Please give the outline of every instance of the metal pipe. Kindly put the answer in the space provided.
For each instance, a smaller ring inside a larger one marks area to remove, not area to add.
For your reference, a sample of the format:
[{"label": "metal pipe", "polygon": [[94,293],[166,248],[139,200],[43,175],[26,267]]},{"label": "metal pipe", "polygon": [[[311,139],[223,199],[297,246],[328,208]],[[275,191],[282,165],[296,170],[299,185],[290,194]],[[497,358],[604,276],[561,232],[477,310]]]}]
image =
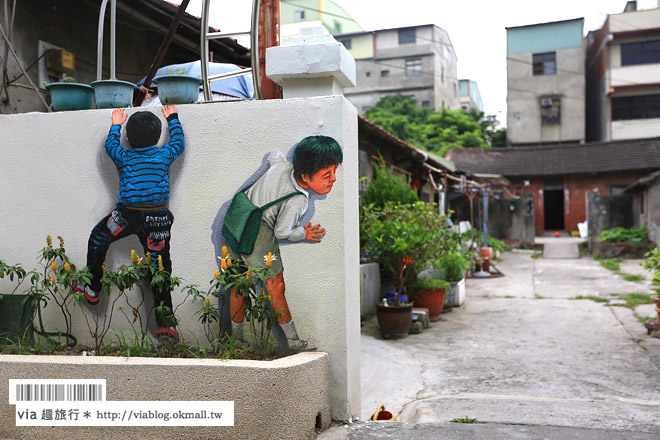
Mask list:
[{"label": "metal pipe", "polygon": [[208,78],[209,81],[216,81],[218,80],[231,78],[248,74],[252,72],[252,68],[246,68],[235,71],[222,73],[210,76]]},{"label": "metal pipe", "polygon": [[116,79],[116,16],[116,0],[111,0],[111,21],[110,60],[110,79]]},{"label": "metal pipe", "polygon": [[481,190],[482,197],[483,211],[483,247],[488,248],[488,204],[489,196],[488,192],[484,187]]},{"label": "metal pipe", "polygon": [[250,35],[250,31],[245,31],[247,32],[233,32],[229,33],[215,32],[206,34],[206,39],[209,40],[223,38],[238,36]]},{"label": "metal pipe", "polygon": [[104,19],[108,0],[103,0],[100,8],[98,25],[97,44],[97,80],[102,80],[102,67],[103,45]]},{"label": "metal pipe", "polygon": [[201,24],[200,35],[200,46],[201,50],[200,57],[200,63],[204,97],[205,101],[211,101],[212,97],[210,84],[209,81],[209,65],[208,34],[207,36],[208,26],[209,4],[211,0],[205,0],[202,4]]},{"label": "metal pipe", "polygon": [[258,99],[263,99],[261,84],[261,76],[259,64],[259,52],[258,48],[259,36],[259,26],[260,4],[260,0],[253,0],[253,4],[251,26],[251,65],[253,73],[253,79],[255,98]]}]

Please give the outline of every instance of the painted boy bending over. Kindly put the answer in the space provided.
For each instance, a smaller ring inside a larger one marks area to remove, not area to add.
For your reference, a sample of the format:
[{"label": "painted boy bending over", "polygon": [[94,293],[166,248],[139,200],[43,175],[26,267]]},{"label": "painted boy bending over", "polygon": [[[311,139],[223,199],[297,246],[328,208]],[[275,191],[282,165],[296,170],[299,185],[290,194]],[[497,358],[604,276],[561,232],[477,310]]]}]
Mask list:
[{"label": "painted boy bending over", "polygon": [[[241,256],[247,265],[254,267],[264,266],[264,258],[269,252],[273,253],[271,268],[278,275],[267,280],[266,287],[271,298],[272,307],[283,312],[276,317],[286,336],[289,350],[293,351],[312,350],[316,348],[310,343],[299,339],[292,318],[285,296],[285,284],[278,240],[320,242],[326,231],[317,224],[313,226],[309,222],[304,226],[299,225],[299,220],[307,209],[310,190],[322,195],[330,193],[336,179],[335,172],[344,159],[341,148],[333,138],[325,136],[310,136],[299,142],[293,153],[292,163],[287,162],[283,153],[279,151],[272,151],[268,156],[269,168],[264,175],[245,191],[251,202],[257,206],[263,206],[293,192],[300,192],[264,210],[253,253]],[[242,340],[244,320],[244,297],[233,293],[230,297],[230,310],[234,337]],[[237,254],[228,245],[231,258],[236,258]]]},{"label": "painted boy bending over", "polygon": [[[169,166],[185,151],[184,136],[175,106],[165,106],[161,110],[169,125],[170,143],[160,147],[156,145],[159,141],[162,127],[160,119],[151,112],[142,111],[135,113],[128,119],[123,109],[115,109],[112,113],[112,125],[105,144],[106,152],[117,167],[120,182],[119,199],[115,209],[98,223],[91,233],[88,243],[87,266],[91,269],[92,277],[91,284],[74,286],[75,290],[83,294],[90,304],[98,304],[101,290],[102,267],[109,245],[115,241],[134,234],[138,236],[145,253],[149,252],[154,263],[161,257],[164,270],[171,274],[172,267],[170,257],[170,231],[174,217],[167,207],[170,195],[169,180]],[[157,336],[178,340],[174,315],[162,316],[156,313]],[[153,288],[154,301],[157,306],[162,304],[172,310],[172,302],[169,285],[162,289]],[[131,148],[125,149],[120,145],[121,127],[127,120],[127,138]]]}]

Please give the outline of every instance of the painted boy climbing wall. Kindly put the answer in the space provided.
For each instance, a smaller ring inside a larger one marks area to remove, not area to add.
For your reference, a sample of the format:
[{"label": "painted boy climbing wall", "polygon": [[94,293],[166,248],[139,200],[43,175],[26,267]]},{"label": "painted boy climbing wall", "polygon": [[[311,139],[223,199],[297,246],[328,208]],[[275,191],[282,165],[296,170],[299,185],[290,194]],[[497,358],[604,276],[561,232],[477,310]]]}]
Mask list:
[{"label": "painted boy climbing wall", "polygon": [[[276,276],[267,280],[266,285],[274,309],[279,311],[277,319],[286,337],[289,350],[294,351],[315,350],[314,346],[298,337],[285,295],[284,271],[278,240],[293,242],[307,241],[320,242],[326,231],[318,224],[314,225],[310,222],[304,225],[298,223],[307,210],[311,191],[321,195],[329,194],[336,180],[335,172],[343,160],[342,148],[333,138],[325,136],[309,136],[300,141],[294,149],[292,163],[288,163],[282,151],[274,151],[268,154],[268,170],[252,185],[242,190],[235,196],[225,217],[223,233],[228,245],[231,258],[241,257],[249,267],[265,266],[265,259],[273,255],[269,263]],[[230,298],[230,312],[234,337],[242,341],[245,316],[243,297],[232,292]],[[258,215],[254,217],[255,207]]]},{"label": "painted boy climbing wall", "polygon": [[[153,264],[160,260],[165,271],[171,274],[172,266],[170,256],[170,233],[174,217],[167,207],[170,195],[169,180],[169,166],[185,151],[184,136],[176,106],[163,106],[162,112],[169,125],[170,143],[157,147],[162,127],[161,120],[151,112],[143,111],[137,112],[127,118],[123,109],[115,109],[112,113],[112,125],[105,144],[106,153],[111,158],[118,170],[120,183],[119,192],[119,201],[113,211],[102,219],[92,230],[88,243],[87,264],[92,274],[91,284],[74,286],[75,290],[82,294],[90,304],[98,304],[101,292],[102,266],[111,243],[134,234],[138,236],[145,253],[150,253]],[[155,305],[163,305],[170,309],[169,315],[156,314],[157,336],[172,340],[178,340],[178,334],[175,329],[176,319],[172,313],[172,302],[169,284],[160,289],[153,287]],[[127,139],[131,148],[125,149],[120,145],[121,127],[126,122]]]}]

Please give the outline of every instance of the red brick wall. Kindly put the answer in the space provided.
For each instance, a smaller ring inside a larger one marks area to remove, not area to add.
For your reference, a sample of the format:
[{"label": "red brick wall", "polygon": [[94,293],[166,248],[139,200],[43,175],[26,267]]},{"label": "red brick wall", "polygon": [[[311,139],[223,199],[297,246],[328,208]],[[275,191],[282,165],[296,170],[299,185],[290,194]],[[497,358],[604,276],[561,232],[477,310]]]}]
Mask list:
[{"label": "red brick wall", "polygon": [[[586,220],[586,198],[585,193],[597,188],[600,194],[609,195],[609,184],[625,184],[632,183],[649,173],[643,170],[642,172],[610,173],[587,176],[581,175],[563,176],[565,196],[568,189],[568,201],[564,198],[564,227],[565,231],[577,230],[577,224]],[[544,182],[542,178],[531,177],[529,178],[509,178],[512,184],[509,189],[512,193],[514,185],[522,185],[526,179],[531,183],[522,192],[534,194],[535,225],[537,235],[545,231],[545,224],[543,192]]]}]

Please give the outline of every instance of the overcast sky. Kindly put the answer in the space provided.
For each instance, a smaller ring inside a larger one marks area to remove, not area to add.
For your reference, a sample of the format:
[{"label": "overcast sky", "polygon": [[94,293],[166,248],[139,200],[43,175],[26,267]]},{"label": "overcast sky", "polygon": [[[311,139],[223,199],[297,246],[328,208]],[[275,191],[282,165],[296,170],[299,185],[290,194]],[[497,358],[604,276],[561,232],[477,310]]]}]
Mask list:
[{"label": "overcast sky", "polygon": [[[428,24],[435,24],[448,32],[458,58],[458,75],[460,79],[472,79],[478,83],[484,104],[485,113],[496,115],[502,124],[506,124],[506,27],[518,26],[584,17],[585,21],[584,33],[601,27],[607,15],[622,12],[627,0],[556,0],[550,1],[528,0],[505,0],[501,1],[485,0],[407,0],[400,2],[385,2],[381,0],[335,0],[365,31]],[[249,30],[251,1],[245,0],[230,2],[216,0],[211,2],[210,24],[225,31]],[[638,9],[657,8],[660,0],[638,0]],[[194,15],[200,15],[202,0],[192,0],[187,11]],[[176,4],[181,0],[169,0]]]}]

